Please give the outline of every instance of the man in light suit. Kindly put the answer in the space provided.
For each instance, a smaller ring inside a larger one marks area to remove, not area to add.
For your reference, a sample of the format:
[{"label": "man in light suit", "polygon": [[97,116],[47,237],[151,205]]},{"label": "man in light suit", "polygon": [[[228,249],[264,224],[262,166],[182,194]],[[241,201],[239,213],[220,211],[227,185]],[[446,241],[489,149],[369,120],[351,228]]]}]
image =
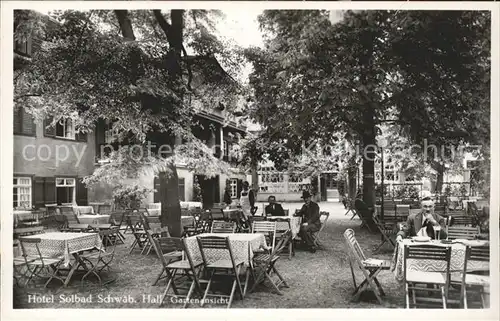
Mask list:
[{"label": "man in light suit", "polygon": [[422,201],[422,210],[418,213],[409,215],[407,220],[406,225],[403,230],[398,233],[396,240],[399,241],[406,237],[417,236],[428,236],[434,239],[434,226],[441,226],[440,237],[441,239],[445,239],[447,236],[445,229],[446,225],[446,222],[444,218],[434,212],[434,203],[431,198],[424,198]]}]

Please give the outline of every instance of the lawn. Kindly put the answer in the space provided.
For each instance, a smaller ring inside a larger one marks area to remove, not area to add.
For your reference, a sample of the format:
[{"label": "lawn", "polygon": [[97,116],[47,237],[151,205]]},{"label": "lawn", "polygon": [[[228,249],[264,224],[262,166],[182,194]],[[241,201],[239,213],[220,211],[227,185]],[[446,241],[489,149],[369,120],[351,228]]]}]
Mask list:
[{"label": "lawn", "polygon": [[[352,279],[342,234],[348,228],[354,228],[359,242],[368,256],[380,241],[380,237],[359,229],[360,221],[356,219],[350,221],[338,204],[333,204],[331,210],[331,215],[322,235],[323,247],[314,254],[298,249],[295,256],[290,260],[286,257],[281,257],[277,264],[278,269],[289,284],[290,288],[282,288],[283,296],[277,295],[266,287],[260,287],[246,296],[244,300],[235,299],[231,308],[404,308],[404,292],[402,284],[396,281],[392,272],[386,271],[379,274],[379,279],[386,293],[385,302],[383,306],[367,298],[360,302],[350,302],[350,294],[353,289]],[[128,233],[126,244],[118,246],[110,277],[117,278],[114,282],[100,288],[92,278],[82,284],[76,276],[67,288],[60,288],[57,280],[51,283],[58,290],[28,289],[14,289],[14,308],[160,308],[156,302],[148,302],[147,298],[155,298],[163,293],[165,282],[152,286],[153,281],[160,270],[160,261],[154,254],[142,255],[137,251],[129,255],[128,250],[133,237]],[[28,302],[29,295],[42,293],[47,300],[53,293],[54,302],[44,303]],[[393,253],[388,247],[375,256],[379,258],[391,259]],[[126,299],[125,303],[107,302],[108,297]],[[169,301],[161,308],[178,308],[182,306]],[[91,294],[93,303],[77,302],[76,298],[88,298]],[[362,281],[362,272],[358,271],[357,282]],[[195,305],[191,305],[192,308],[200,308]],[[221,307],[219,304],[212,307]]]}]

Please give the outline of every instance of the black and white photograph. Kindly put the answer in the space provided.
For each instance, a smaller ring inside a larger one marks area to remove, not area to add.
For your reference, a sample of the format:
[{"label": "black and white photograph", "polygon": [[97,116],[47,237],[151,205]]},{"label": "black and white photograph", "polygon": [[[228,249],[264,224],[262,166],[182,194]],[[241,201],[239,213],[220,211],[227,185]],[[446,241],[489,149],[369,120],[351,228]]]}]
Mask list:
[{"label": "black and white photograph", "polygon": [[498,319],[499,148],[498,89],[498,2],[450,2],[433,7],[431,2],[370,3],[332,2],[230,2],[96,1],[37,2],[5,1],[2,8],[2,57],[2,255],[2,301],[10,316],[25,309],[71,309],[77,318],[79,309],[144,309],[158,313],[165,309],[287,309],[433,309],[426,318],[437,318],[439,310],[473,310],[486,320]]}]

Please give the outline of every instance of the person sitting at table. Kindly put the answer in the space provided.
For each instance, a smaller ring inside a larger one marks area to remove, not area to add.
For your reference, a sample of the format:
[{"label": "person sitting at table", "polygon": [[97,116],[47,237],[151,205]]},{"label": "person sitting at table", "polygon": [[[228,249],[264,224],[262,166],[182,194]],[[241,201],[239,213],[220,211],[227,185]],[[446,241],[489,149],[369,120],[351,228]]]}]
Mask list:
[{"label": "person sitting at table", "polygon": [[282,204],[276,203],[276,197],[272,195],[268,197],[268,201],[269,203],[265,208],[265,216],[283,216],[286,214],[285,213],[281,205]]},{"label": "person sitting at table", "polygon": [[300,236],[305,243],[311,253],[316,253],[316,247],[314,242],[313,233],[319,231],[321,224],[318,204],[311,200],[311,194],[307,191],[303,191],[302,199],[303,199],[305,203],[300,210],[294,215],[302,217],[302,222],[299,233]]},{"label": "person sitting at table", "polygon": [[440,234],[440,239],[446,239],[447,235],[445,230],[446,222],[444,218],[434,212],[434,203],[430,196],[422,199],[422,211],[408,216],[407,221],[405,226],[397,235],[396,240],[399,241],[406,237],[417,236],[428,236],[434,239],[434,227],[439,226],[441,227]]}]

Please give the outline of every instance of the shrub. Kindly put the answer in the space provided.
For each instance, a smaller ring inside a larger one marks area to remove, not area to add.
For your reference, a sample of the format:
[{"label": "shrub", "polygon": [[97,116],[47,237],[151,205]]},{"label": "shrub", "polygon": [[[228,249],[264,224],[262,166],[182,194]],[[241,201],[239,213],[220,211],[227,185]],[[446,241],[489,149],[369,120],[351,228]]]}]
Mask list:
[{"label": "shrub", "polygon": [[140,204],[146,197],[149,193],[153,192],[153,189],[148,188],[138,185],[118,185],[113,191],[113,196],[116,207],[124,209],[129,208],[139,208]]}]

